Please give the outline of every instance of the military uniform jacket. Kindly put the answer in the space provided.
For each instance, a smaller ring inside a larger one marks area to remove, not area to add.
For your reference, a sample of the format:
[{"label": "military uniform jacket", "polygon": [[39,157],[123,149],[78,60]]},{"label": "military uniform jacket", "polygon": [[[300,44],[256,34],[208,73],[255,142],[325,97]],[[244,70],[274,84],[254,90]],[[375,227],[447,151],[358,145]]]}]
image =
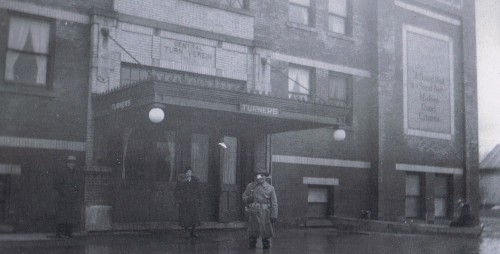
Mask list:
[{"label": "military uniform jacket", "polygon": [[[274,232],[270,218],[278,218],[278,204],[275,192],[274,187],[265,181],[262,184],[255,182],[248,184],[242,196],[243,201],[247,206],[248,224],[247,235],[249,236],[267,238],[274,236]],[[253,199],[252,203],[247,202]]]}]

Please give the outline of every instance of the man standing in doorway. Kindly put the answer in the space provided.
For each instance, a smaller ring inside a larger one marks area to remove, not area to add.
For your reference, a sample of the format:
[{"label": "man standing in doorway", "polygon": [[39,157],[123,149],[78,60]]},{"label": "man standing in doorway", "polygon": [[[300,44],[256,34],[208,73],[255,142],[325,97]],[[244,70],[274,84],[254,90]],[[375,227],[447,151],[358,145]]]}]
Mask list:
[{"label": "man standing in doorway", "polygon": [[56,231],[56,238],[73,238],[73,226],[76,220],[78,212],[78,201],[80,190],[79,174],[78,174],[76,166],[76,157],[70,154],[67,159],[65,168],[58,171],[55,179],[54,188],[57,192]]},{"label": "man standing in doorway", "polygon": [[249,248],[252,249],[256,248],[257,238],[260,236],[262,240],[263,249],[270,249],[270,239],[274,234],[273,225],[276,221],[278,216],[278,204],[276,194],[273,186],[269,184],[266,180],[268,173],[256,172],[255,181],[248,184],[242,196],[243,202],[246,204],[245,211],[248,216],[248,222],[247,235],[249,238]]}]

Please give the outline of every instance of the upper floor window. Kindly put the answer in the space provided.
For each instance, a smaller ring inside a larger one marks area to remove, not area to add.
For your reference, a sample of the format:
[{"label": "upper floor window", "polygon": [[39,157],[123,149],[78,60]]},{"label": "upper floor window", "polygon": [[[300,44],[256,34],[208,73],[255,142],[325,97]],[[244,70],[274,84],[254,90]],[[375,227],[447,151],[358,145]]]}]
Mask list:
[{"label": "upper floor window", "polygon": [[333,101],[337,103],[342,103],[344,106],[348,104],[349,98],[349,94],[351,81],[351,77],[346,75],[338,74],[334,73],[336,74],[330,74],[329,81],[329,90],[328,99]]},{"label": "upper floor window", "polygon": [[289,0],[289,21],[300,24],[305,25],[309,25],[310,23],[310,13],[311,1],[309,0]]},{"label": "upper floor window", "polygon": [[328,30],[336,33],[343,34],[347,34],[348,14],[348,5],[347,0],[329,0],[328,7],[329,14],[328,21]]},{"label": "upper floor window", "polygon": [[307,99],[310,93],[310,82],[311,70],[306,68],[295,66],[289,66],[288,78],[288,82],[289,98],[298,98],[296,97]]},{"label": "upper floor window", "polygon": [[48,73],[50,54],[50,43],[51,27],[50,23],[46,21],[15,16],[10,17],[8,44],[6,56],[5,79],[8,82],[12,82],[25,85],[30,85],[42,87],[46,87],[48,82]]},{"label": "upper floor window", "polygon": [[241,9],[247,9],[246,4],[247,1],[245,0],[219,0],[219,3],[222,5],[231,7]]}]

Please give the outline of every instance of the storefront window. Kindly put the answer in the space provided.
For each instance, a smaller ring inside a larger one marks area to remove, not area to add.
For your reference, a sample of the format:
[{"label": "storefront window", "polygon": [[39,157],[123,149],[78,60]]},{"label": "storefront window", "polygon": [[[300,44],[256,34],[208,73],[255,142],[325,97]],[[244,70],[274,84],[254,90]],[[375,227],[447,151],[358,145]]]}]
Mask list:
[{"label": "storefront window", "polygon": [[407,218],[419,218],[422,216],[423,206],[423,200],[422,181],[423,175],[418,173],[408,173],[406,176],[406,202],[405,213]]},{"label": "storefront window", "polygon": [[155,167],[156,175],[156,181],[176,181],[175,162],[175,158],[176,154],[175,151],[176,147],[175,138],[175,132],[171,131],[167,131],[165,134],[165,141],[157,142],[156,145],[157,152],[156,157]]},{"label": "storefront window", "polygon": [[434,198],[435,212],[435,217],[446,217],[449,215],[450,199],[449,200],[450,194],[450,176],[443,174],[436,174],[435,179],[434,195],[435,199]]},{"label": "storefront window", "polygon": [[208,168],[209,156],[208,158],[209,152],[209,136],[204,134],[198,134],[194,133],[191,137],[191,165],[194,176],[195,174],[199,178],[200,182],[208,182]]},{"label": "storefront window", "polygon": [[330,188],[326,186],[310,186],[308,189],[308,203],[307,218],[325,218],[332,214],[329,210],[330,204],[330,197],[329,199]]}]

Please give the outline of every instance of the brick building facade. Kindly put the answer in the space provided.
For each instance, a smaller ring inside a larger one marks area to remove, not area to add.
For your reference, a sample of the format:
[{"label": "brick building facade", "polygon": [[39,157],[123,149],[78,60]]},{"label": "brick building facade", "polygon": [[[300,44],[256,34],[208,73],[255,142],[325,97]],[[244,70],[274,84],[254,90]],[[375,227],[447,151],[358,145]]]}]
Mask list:
[{"label": "brick building facade", "polygon": [[[449,221],[455,212],[453,201],[465,197],[475,209],[478,195],[477,120],[474,3],[469,1],[419,0],[410,1],[396,0],[306,0],[254,1],[199,0],[21,1],[1,0],[0,5],[0,29],[9,37],[1,37],[0,90],[3,124],[0,128],[0,169],[3,192],[1,224],[6,230],[27,231],[50,231],[54,212],[52,195],[41,202],[43,193],[51,193],[52,174],[68,154],[77,154],[85,173],[85,192],[82,198],[82,231],[160,228],[175,223],[178,215],[173,193],[177,178],[184,167],[191,166],[201,181],[203,190],[202,219],[207,221],[230,222],[244,220],[240,198],[242,189],[251,180],[253,171],[269,171],[276,188],[280,206],[279,222],[301,225],[333,216],[339,218],[370,218],[393,221],[417,220],[429,224]],[[34,70],[20,75],[18,70]],[[44,32],[18,32],[25,29]]]}]

